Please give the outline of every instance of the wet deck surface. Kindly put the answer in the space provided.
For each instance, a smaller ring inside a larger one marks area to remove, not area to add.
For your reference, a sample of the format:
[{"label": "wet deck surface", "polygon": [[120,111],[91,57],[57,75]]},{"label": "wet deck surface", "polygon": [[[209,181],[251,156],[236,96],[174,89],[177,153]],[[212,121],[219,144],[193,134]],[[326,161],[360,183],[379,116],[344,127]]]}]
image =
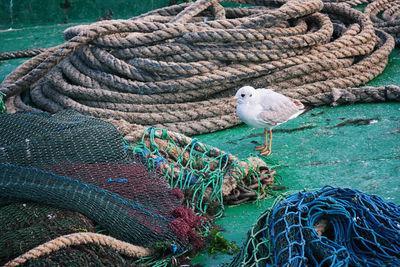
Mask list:
[{"label": "wet deck surface", "polygon": [[[349,187],[380,196],[387,201],[391,201],[400,204],[400,103],[381,103],[379,104],[360,104],[348,106],[316,108],[281,126],[274,131],[272,147],[273,152],[266,160],[269,165],[276,170],[287,190],[318,189],[327,184],[334,186]],[[0,52],[31,48],[50,47],[63,42],[62,31],[73,24],[66,25],[35,27],[0,32]],[[227,151],[244,159],[251,155],[255,146],[263,142],[262,129],[255,130],[243,125],[224,131],[198,136],[200,141]],[[241,246],[251,225],[255,222],[259,214],[272,204],[272,200],[264,201],[226,208],[225,217],[217,220],[217,223],[227,230],[223,234],[227,239],[236,241]],[[375,86],[393,84],[400,85],[400,49],[396,49],[391,55],[389,63],[384,73],[368,84]],[[208,266],[216,266],[221,263],[231,261],[232,255],[210,255],[203,253],[196,258],[194,262],[200,262]],[[0,61],[0,82],[8,74],[27,59],[14,59],[16,60]]]}]

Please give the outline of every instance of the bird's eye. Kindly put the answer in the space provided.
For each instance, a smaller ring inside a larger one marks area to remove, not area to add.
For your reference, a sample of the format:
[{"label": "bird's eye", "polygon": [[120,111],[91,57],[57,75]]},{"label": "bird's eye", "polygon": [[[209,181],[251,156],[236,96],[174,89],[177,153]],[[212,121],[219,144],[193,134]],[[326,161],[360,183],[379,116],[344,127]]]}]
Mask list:
[{"label": "bird's eye", "polygon": [[250,97],[252,97],[252,94],[250,94]]},{"label": "bird's eye", "polygon": [[241,94],[241,97],[245,97],[245,94]]}]

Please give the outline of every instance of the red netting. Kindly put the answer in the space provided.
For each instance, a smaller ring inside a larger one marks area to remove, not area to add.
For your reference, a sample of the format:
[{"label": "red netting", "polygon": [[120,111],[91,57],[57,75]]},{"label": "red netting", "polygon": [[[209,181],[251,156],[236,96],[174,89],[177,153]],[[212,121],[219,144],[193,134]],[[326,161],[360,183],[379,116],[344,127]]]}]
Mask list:
[{"label": "red netting", "polygon": [[147,170],[140,158],[125,150],[123,140],[120,134],[112,124],[70,111],[66,111],[53,115],[43,113],[37,114],[8,114],[0,115],[0,205],[11,201],[32,200],[80,212],[95,221],[117,238],[142,246],[151,247],[154,243],[167,241],[186,248],[192,243],[192,247],[199,248],[202,244],[201,237],[193,230],[200,225],[201,220],[190,208],[184,208],[181,202],[183,193],[176,189],[172,190],[163,176]]}]

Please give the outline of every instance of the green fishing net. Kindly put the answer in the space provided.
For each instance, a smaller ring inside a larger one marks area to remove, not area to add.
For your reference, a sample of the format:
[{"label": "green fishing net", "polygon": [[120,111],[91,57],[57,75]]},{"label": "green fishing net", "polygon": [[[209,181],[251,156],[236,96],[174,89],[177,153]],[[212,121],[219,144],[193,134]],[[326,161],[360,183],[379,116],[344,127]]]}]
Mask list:
[{"label": "green fishing net", "polygon": [[[126,150],[122,136],[112,124],[93,117],[85,116],[73,111],[64,111],[53,115],[46,113],[21,113],[0,115],[0,207],[19,202],[32,201],[78,212],[86,216],[105,229],[114,237],[140,246],[151,247],[158,242],[167,242],[181,249],[201,247],[203,242],[194,229],[200,225],[202,219],[194,214],[193,210],[183,206],[176,190],[171,190],[164,177],[155,172],[149,172],[140,157]],[[30,244],[32,239],[38,239],[38,245],[44,241],[33,235],[14,238],[18,245],[25,242]],[[21,247],[20,251],[12,253],[4,249],[0,249],[9,258],[26,249]],[[54,212],[43,212],[51,218]],[[63,235],[61,231],[51,237]],[[12,211],[7,211],[6,214],[11,215]]]},{"label": "green fishing net", "polygon": [[5,264],[7,261],[20,255],[28,250],[57,237],[61,235],[77,232],[92,232],[96,230],[93,222],[84,216],[78,213],[41,204],[32,202],[21,202],[14,203],[0,207],[0,265]]},{"label": "green fishing net", "polygon": [[[42,204],[33,202],[19,202],[0,207],[0,265],[1,265],[33,248],[62,235],[80,232],[98,232],[103,230],[96,227],[93,221],[79,213]],[[19,266],[122,266],[135,264],[137,259],[124,256],[118,252],[111,248],[92,244],[76,245],[66,247],[35,259],[31,259]]]},{"label": "green fishing net", "polygon": [[208,214],[215,218],[223,215],[225,205],[235,205],[250,201],[261,199],[269,195],[270,190],[269,186],[274,183],[273,171],[266,166],[264,161],[257,157],[251,157],[245,160],[241,160],[228,152],[222,151],[217,148],[204,144],[193,138],[168,130],[151,127],[145,130],[141,140],[127,140],[129,150],[142,155],[146,158],[147,166],[151,169],[159,171],[164,174],[171,187],[180,189],[185,195],[186,204],[201,214]]},{"label": "green fishing net", "polygon": [[5,95],[4,93],[0,91],[0,114],[1,114],[5,113],[7,109],[5,103],[4,104],[3,99]]}]

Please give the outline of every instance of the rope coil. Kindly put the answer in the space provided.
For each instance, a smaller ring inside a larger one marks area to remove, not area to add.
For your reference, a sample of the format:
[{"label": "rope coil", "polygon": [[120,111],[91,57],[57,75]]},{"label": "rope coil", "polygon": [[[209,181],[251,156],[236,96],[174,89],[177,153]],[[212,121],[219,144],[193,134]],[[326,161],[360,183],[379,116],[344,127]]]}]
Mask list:
[{"label": "rope coil", "polygon": [[[258,87],[268,87],[311,105],[332,104],[332,88],[355,87],[366,83],[381,73],[386,65],[389,54],[394,46],[394,39],[386,33],[375,29],[367,16],[342,4],[324,3],[319,0],[301,1],[230,1],[257,6],[249,8],[224,8],[215,0],[201,0],[190,4],[186,3],[155,10],[128,20],[114,20],[97,22],[87,26],[78,26],[67,29],[63,34],[67,42],[47,50],[21,65],[2,82],[0,90],[5,93],[9,112],[21,110],[33,111],[37,108],[51,113],[71,108],[82,113],[102,118],[112,118],[128,122],[133,132],[137,125],[164,128],[191,136],[225,129],[241,123],[235,114],[235,107],[228,100],[240,86],[248,84]],[[30,95],[35,108],[22,102],[20,93],[30,90]],[[382,101],[380,91],[374,101]],[[365,100],[357,97],[357,101]]]},{"label": "rope coil", "polygon": [[[395,40],[396,45],[399,46],[400,44],[400,13],[399,15],[400,7],[400,1],[378,0],[368,4],[364,11],[366,15],[370,17],[375,27],[384,31],[392,35]],[[378,17],[378,14],[382,12],[381,18]]]}]

